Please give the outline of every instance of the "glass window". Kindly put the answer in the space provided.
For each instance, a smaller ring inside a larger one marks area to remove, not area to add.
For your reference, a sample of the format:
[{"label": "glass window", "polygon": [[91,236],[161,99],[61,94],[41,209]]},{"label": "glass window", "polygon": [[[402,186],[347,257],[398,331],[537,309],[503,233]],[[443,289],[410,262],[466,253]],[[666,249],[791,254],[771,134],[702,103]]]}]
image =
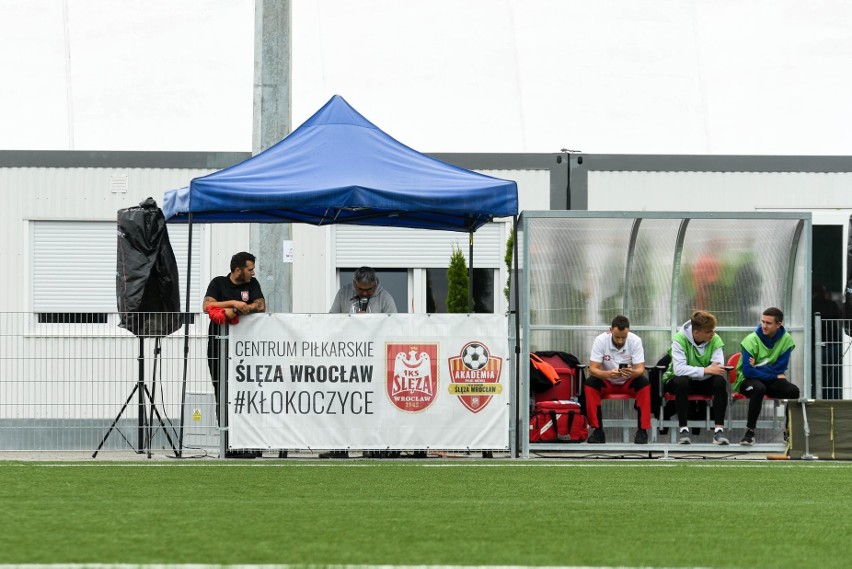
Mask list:
[{"label": "glass window", "polygon": [[[446,300],[448,293],[447,268],[437,269],[426,269],[426,309],[428,313],[447,313]],[[474,268],[473,273],[473,285],[474,313],[494,313],[494,278],[495,270],[490,268]]]},{"label": "glass window", "polygon": [[[409,301],[408,300],[408,269],[383,269],[375,268],[376,273],[380,283],[392,296],[397,307],[398,312],[403,313],[408,312]],[[340,270],[339,284],[351,283],[356,268],[347,268]]]}]

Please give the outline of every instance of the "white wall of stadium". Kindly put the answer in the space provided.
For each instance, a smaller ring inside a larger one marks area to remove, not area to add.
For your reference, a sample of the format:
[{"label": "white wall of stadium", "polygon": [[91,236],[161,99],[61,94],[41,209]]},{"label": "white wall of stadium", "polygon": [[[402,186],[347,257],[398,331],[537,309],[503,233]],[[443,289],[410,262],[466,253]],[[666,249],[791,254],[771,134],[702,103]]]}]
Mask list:
[{"label": "white wall of stadium", "polygon": [[[116,311],[116,218],[118,209],[136,206],[150,196],[162,205],[164,192],[187,185],[190,180],[236,162],[234,155],[216,156],[212,153],[44,152],[0,151],[0,187],[6,196],[0,231],[0,257],[7,268],[7,276],[0,281],[0,311],[43,313],[108,313]],[[447,268],[454,246],[468,255],[468,235],[463,233],[386,228],[292,226],[294,312],[326,312],[339,285],[339,270],[365,265],[405,273],[406,299],[399,310],[425,313],[426,270]],[[249,224],[194,224],[192,230],[192,267],[187,268],[188,232],[186,224],[169,224],[169,236],[180,270],[181,306],[185,306],[186,274],[190,273],[190,311],[199,312],[206,285],[213,276],[227,273],[231,254],[251,249]],[[494,312],[505,313],[506,303],[502,290],[508,276],[503,259],[512,219],[501,219],[475,233],[474,268],[493,271]],[[477,170],[487,174],[518,181],[521,209],[549,209],[550,171],[531,169]],[[284,261],[280,259],[258,259],[258,266]]]}]

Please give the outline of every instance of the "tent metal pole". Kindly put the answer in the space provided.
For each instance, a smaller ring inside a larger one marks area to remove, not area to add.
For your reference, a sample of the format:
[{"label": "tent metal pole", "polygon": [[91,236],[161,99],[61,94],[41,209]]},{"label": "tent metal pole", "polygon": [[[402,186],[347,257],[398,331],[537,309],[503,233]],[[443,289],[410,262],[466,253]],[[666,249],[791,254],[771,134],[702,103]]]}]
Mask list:
[{"label": "tent metal pole", "polygon": [[468,307],[468,313],[474,313],[473,290],[473,255],[474,233],[472,226],[469,230],[469,284]]},{"label": "tent metal pole", "polygon": [[184,329],[183,371],[182,382],[181,407],[180,418],[180,428],[178,438],[178,448],[175,455],[182,457],[185,418],[185,406],[188,369],[189,340],[190,301],[191,279],[192,245],[193,224],[192,223],[192,212],[188,213],[188,239],[187,260]]}]

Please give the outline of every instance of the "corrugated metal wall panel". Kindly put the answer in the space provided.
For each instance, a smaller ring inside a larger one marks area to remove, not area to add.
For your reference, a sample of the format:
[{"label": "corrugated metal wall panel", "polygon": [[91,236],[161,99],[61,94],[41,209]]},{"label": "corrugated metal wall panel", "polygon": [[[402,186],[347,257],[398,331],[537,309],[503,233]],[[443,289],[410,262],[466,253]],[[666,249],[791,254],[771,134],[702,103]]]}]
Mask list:
[{"label": "corrugated metal wall panel", "polygon": [[[379,268],[447,268],[454,247],[460,248],[468,261],[468,233],[397,228],[349,226],[339,225],[335,230],[336,267],[355,267],[367,265]],[[504,222],[483,225],[474,235],[474,268],[497,268],[501,266],[505,248],[503,233]]]},{"label": "corrugated metal wall panel", "polygon": [[[153,197],[161,206],[164,192],[187,184],[192,178],[210,173],[208,169],[83,168],[0,168],[0,191],[5,198],[3,220],[0,226],[0,263],[21,268],[21,279],[0,279],[0,311],[29,309],[34,305],[33,276],[33,246],[30,222],[39,220],[112,222],[105,225],[111,233],[108,248],[111,260],[104,263],[103,270],[107,270],[105,282],[111,282],[111,295],[114,309],[115,241],[115,220],[119,209],[135,206],[148,197]],[[115,177],[127,178],[127,192],[113,193]],[[200,279],[199,287],[205,287],[209,277],[195,272],[193,280]],[[199,253],[197,269],[205,270],[203,259]],[[199,252],[204,250],[202,239],[198,239]],[[72,259],[79,250],[74,249],[68,252]],[[184,272],[185,260],[178,267]]]},{"label": "corrugated metal wall panel", "polygon": [[831,209],[852,209],[852,173],[839,172],[823,173],[801,172],[651,172],[629,171],[590,171],[588,178],[589,211],[758,211],[788,209],[802,210]]},{"label": "corrugated metal wall panel", "polygon": [[[298,313],[325,312],[337,291],[336,271],[333,266],[333,256],[330,252],[331,235],[335,232],[333,226],[319,227],[307,224],[294,224],[291,229],[294,242],[293,255],[293,312]],[[260,279],[263,285],[263,274]]]},{"label": "corrugated metal wall panel", "polygon": [[[459,247],[467,260],[468,254],[468,235],[463,233],[384,228],[363,228],[341,225],[332,227],[329,233],[318,234],[311,230],[294,229],[294,309],[298,312],[325,312],[337,288],[336,268],[368,265],[380,268],[397,268],[418,269],[447,267],[453,246]],[[517,181],[520,209],[550,209],[550,171],[545,169],[495,169],[477,171],[485,175]],[[478,268],[498,268],[500,281],[505,280],[504,256],[506,243],[511,227],[511,218],[479,229],[474,235],[474,265]],[[412,295],[418,289],[416,283]]]},{"label": "corrugated metal wall panel", "polygon": [[518,186],[519,210],[550,210],[550,171],[543,170],[478,170],[479,173],[503,179],[514,180]]},{"label": "corrugated metal wall panel", "polygon": [[[190,296],[190,312],[200,312],[204,293],[209,279],[202,280],[202,267],[203,247],[207,225],[194,225],[192,232],[192,247],[190,283],[191,287]],[[181,310],[186,310],[186,287],[189,226],[184,224],[172,224],[167,226],[170,242],[175,255],[178,268],[180,286]]]},{"label": "corrugated metal wall panel", "polygon": [[[7,200],[0,237],[0,261],[9,266],[22,266],[24,283],[8,279],[0,282],[0,310],[20,309],[23,301],[28,309],[32,306],[32,249],[29,222],[35,220],[59,220],[114,221],[119,209],[134,206],[149,196],[162,205],[163,192],[187,185],[192,178],[208,174],[212,170],[187,168],[0,168],[0,189],[5,195],[19,197]],[[294,297],[310,302],[303,309],[324,311],[336,285],[335,271],[338,266],[369,264],[387,267],[446,267],[454,243],[468,256],[467,234],[420,231],[405,229],[398,235],[377,234],[341,239],[342,251],[336,251],[332,241],[327,246],[328,257],[316,250],[319,244],[301,245],[299,232],[295,236]],[[206,226],[206,234],[194,230],[194,248],[201,246],[203,253],[193,256],[191,306],[198,307],[211,276],[227,273],[229,256],[240,250],[250,250],[248,224],[218,224]],[[518,181],[520,209],[547,209],[549,205],[550,179],[548,170],[481,170],[483,174]],[[508,230],[493,226],[475,232],[475,267],[501,267]],[[179,252],[178,232],[184,225],[175,225],[170,231],[182,278],[187,270]],[[108,281],[114,279],[114,243],[109,253],[113,260],[103,265],[110,270]],[[326,283],[324,292],[315,290],[318,279]],[[125,179],[127,192],[111,191],[123,187]],[[305,287],[309,287],[315,294],[304,294]],[[316,237],[305,231],[308,240]],[[346,257],[341,264],[340,252]],[[259,277],[263,285],[265,275]]]},{"label": "corrugated metal wall panel", "polygon": [[[32,300],[33,312],[116,312],[116,242],[116,222],[58,221],[34,221],[32,229]],[[188,243],[188,226],[169,226],[169,239],[177,261],[180,285],[181,307],[185,306],[185,283]],[[192,269],[194,275],[200,274],[202,231],[196,226],[193,230],[193,246]],[[199,311],[203,292],[200,279],[192,278],[190,311]]]},{"label": "corrugated metal wall panel", "polygon": [[[16,195],[28,197],[19,203],[21,217],[33,219],[72,219],[99,220],[114,219],[118,209],[134,206],[148,197],[153,197],[161,207],[164,191],[187,185],[192,178],[210,173],[210,170],[190,169],[87,168],[1,168],[0,173],[0,188],[6,188]],[[127,192],[112,193],[114,176],[127,176]]]}]

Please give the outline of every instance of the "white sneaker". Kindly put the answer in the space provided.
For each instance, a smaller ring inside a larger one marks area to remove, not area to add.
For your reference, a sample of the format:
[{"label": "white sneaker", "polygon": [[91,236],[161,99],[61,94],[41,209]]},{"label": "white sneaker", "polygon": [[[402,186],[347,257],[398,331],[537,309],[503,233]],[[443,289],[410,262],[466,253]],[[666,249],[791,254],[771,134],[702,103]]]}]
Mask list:
[{"label": "white sneaker", "polygon": [[690,434],[688,430],[684,430],[679,432],[678,444],[691,444]]}]

